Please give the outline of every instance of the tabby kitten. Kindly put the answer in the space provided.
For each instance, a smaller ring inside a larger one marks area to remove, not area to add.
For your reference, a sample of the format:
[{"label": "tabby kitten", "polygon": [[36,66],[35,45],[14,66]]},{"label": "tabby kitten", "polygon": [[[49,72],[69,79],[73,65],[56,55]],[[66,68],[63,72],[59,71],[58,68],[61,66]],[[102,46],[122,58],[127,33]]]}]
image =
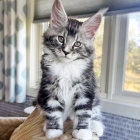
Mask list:
[{"label": "tabby kitten", "polygon": [[101,116],[99,100],[97,94],[97,89],[95,77],[93,70],[93,56],[94,52],[93,45],[93,40],[96,32],[101,22],[101,18],[106,11],[106,9],[101,10],[92,17],[86,21],[82,23],[75,19],[68,18],[65,12],[60,0],[55,0],[52,10],[51,17],[50,26],[44,34],[44,47],[43,49],[44,53],[42,57],[41,65],[42,71],[42,78],[39,93],[37,99],[37,103],[40,108],[45,112],[46,118],[46,124],[44,128],[46,131],[46,137],[51,138],[58,137],[63,134],[63,125],[66,119],[69,118],[73,121],[73,130],[72,135],[76,138],[82,140],[92,140],[92,132],[97,133],[98,136],[102,136],[104,127],[101,121]]}]

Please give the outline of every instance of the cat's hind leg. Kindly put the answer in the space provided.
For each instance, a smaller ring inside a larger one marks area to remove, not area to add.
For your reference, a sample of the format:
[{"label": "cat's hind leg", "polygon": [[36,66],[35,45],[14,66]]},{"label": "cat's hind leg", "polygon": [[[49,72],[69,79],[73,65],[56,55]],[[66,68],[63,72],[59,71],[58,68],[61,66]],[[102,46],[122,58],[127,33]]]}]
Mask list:
[{"label": "cat's hind leg", "polygon": [[103,135],[104,130],[104,126],[102,122],[103,121],[93,120],[91,122],[91,126],[92,132],[96,134],[100,137]]},{"label": "cat's hind leg", "polygon": [[103,134],[104,130],[104,126],[102,122],[102,118],[101,109],[100,105],[97,105],[93,107],[92,112],[91,127],[93,133],[96,133],[100,138]]}]

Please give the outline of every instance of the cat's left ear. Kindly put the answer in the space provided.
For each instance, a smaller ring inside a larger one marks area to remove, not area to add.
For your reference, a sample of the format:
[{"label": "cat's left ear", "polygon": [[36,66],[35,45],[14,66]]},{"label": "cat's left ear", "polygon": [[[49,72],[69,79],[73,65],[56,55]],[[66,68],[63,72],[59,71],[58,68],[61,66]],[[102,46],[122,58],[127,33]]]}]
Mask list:
[{"label": "cat's left ear", "polygon": [[58,28],[62,27],[67,25],[68,19],[67,15],[62,4],[61,0],[55,0],[52,8],[51,19],[51,27]]},{"label": "cat's left ear", "polygon": [[100,25],[103,15],[107,12],[108,8],[104,8],[104,9],[99,10],[96,14],[84,22],[81,27],[82,33],[83,31],[88,38],[93,38],[95,35]]}]

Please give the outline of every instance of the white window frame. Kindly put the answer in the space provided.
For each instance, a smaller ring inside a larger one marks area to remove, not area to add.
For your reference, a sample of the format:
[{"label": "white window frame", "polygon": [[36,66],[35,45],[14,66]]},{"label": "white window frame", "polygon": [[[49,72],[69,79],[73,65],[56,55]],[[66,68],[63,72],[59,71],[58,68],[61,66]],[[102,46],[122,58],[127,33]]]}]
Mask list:
[{"label": "white window frame", "polygon": [[[115,90],[116,90],[117,94],[123,96],[132,96],[136,97],[136,96],[140,97],[140,92],[137,92],[124,90],[125,75],[126,67],[126,62],[127,64],[126,59],[127,55],[128,43],[128,33],[129,21],[129,17],[127,15],[123,15],[120,17],[118,17],[119,23],[121,25],[120,28],[119,40],[118,44],[119,48],[118,46],[117,64],[116,63],[117,67],[116,69],[117,69],[116,75],[117,75],[116,79],[116,83],[118,83]],[[118,68],[119,66],[119,70]]]},{"label": "white window frame", "polygon": [[[102,73],[105,76],[101,76],[103,80],[101,85],[102,91],[104,91],[101,95],[101,97],[103,105],[103,111],[114,114],[132,118],[136,119],[140,119],[140,98],[139,93],[132,92],[123,90],[124,76],[125,66],[126,61],[125,61],[127,49],[128,36],[128,19],[127,15],[123,15],[119,16],[120,15],[116,16],[107,17],[105,23],[105,30],[103,52],[107,53],[103,53],[102,66]],[[104,71],[105,68],[105,73]]]},{"label": "white window frame", "polygon": [[42,42],[42,37],[41,39],[42,35],[41,33],[42,29],[42,26],[39,24],[37,24],[31,23],[30,28],[31,32],[30,30],[30,46],[28,54],[28,60],[29,58],[28,67],[29,71],[27,72],[29,73],[28,76],[27,95],[35,97],[37,96],[37,93],[39,89],[39,85],[41,76],[40,68],[41,52],[42,48],[41,50],[42,44],[41,46]]},{"label": "white window frame", "polygon": [[[125,91],[124,92],[122,87],[123,85],[124,78],[124,74],[126,53],[128,26],[128,19],[126,15],[121,16],[117,15],[119,16],[109,16],[105,18],[104,38],[102,58],[101,75],[101,96],[103,111],[106,112],[115,114],[136,119],[140,119],[140,98],[138,93],[136,94],[132,92]],[[28,92],[32,95],[33,93],[36,97],[38,90],[38,88],[34,83],[38,82],[40,78],[39,75],[41,74],[38,72],[34,72],[34,75],[30,69],[30,70],[29,88]],[[41,35],[42,31],[45,31],[46,27],[45,23],[43,23],[43,26],[36,24],[34,35],[34,39],[32,40],[35,40],[34,44],[33,44],[35,48],[39,48],[41,43],[42,43]],[[37,58],[36,56],[37,61],[36,62],[36,69],[39,69],[40,65],[40,50],[36,50],[36,52],[39,52]],[[33,66],[32,65],[32,61],[33,57],[30,57],[31,61],[30,64],[30,68]],[[117,47],[120,46],[122,47]],[[123,60],[125,61],[120,61]],[[35,71],[37,70],[32,70]],[[33,79],[31,78],[34,77]]]},{"label": "white window frame", "polygon": [[43,34],[41,33],[45,32],[46,28],[48,25],[47,23],[43,23],[42,22],[43,26],[41,24],[37,23],[32,23],[30,27],[31,32],[30,33],[30,48],[28,54],[29,63],[28,61],[29,72],[28,81],[27,91],[27,95],[31,96],[36,97],[38,92],[40,83],[41,75],[41,64],[40,66],[42,52],[43,44],[42,45],[43,41]]}]

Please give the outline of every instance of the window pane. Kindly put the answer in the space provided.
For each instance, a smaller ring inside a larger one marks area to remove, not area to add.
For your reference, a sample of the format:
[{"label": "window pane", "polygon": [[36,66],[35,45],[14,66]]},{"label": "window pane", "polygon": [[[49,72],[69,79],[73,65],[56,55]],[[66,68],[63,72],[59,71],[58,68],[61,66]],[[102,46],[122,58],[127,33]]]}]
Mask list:
[{"label": "window pane", "polygon": [[94,42],[95,52],[94,65],[94,69],[96,76],[98,86],[100,86],[101,74],[101,69],[102,57],[102,53],[103,41],[104,27],[104,20],[102,20],[102,22],[100,26],[98,31],[97,32]]},{"label": "window pane", "polygon": [[129,20],[128,37],[128,46],[126,60],[126,65],[125,78],[124,89],[127,90],[131,91],[140,92],[140,13],[132,13],[134,14],[129,14]]}]

